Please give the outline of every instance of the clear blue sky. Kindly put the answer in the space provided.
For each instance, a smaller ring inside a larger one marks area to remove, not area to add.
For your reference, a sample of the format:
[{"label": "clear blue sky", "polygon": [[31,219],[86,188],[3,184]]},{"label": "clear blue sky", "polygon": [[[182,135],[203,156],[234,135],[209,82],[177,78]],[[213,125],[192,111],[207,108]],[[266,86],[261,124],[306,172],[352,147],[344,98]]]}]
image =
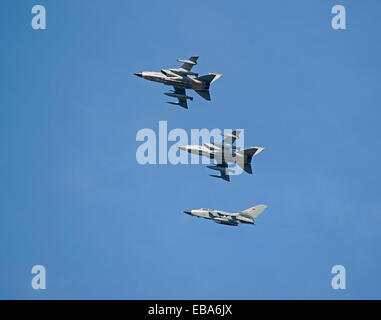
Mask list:
[{"label": "clear blue sky", "polygon": [[[3,1],[1,5],[0,38],[0,298],[39,299],[43,298],[170,299],[312,299],[381,298],[381,228],[380,168],[381,64],[381,3],[377,1],[217,1],[73,1]],[[231,184],[211,177],[204,165],[164,165],[142,166],[136,162],[136,132],[143,128],[158,129],[158,120],[168,120],[168,128],[245,129],[245,145],[261,145],[266,149],[253,160],[254,175],[233,176]],[[224,76],[211,86],[212,102],[207,102],[195,94],[188,111],[165,103],[165,86],[148,82],[133,76],[133,72],[179,66],[175,58],[187,58],[192,55],[200,55],[196,71],[202,74],[215,71]],[[259,203],[267,204],[268,208],[258,220],[255,227],[245,225],[233,228],[183,215],[182,210],[204,207],[233,211],[245,209]],[[347,30],[337,32],[331,28],[331,7],[336,4],[344,4],[347,11]],[[47,11],[47,30],[37,32],[30,27],[33,4],[44,4]],[[47,290],[37,292],[31,288],[31,267],[37,264],[45,265],[47,273]],[[347,273],[347,290],[338,292],[331,288],[331,267],[336,264],[345,265]]]}]

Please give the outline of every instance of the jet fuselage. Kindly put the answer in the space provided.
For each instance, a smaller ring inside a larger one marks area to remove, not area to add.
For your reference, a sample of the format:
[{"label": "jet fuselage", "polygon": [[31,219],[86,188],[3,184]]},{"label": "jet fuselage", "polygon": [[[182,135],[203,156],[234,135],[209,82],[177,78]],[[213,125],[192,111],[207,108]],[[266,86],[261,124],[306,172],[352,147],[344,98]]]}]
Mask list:
[{"label": "jet fuselage", "polygon": [[[233,226],[237,226],[242,223],[245,224],[255,224],[254,216],[249,214],[245,212],[240,212],[230,213],[222,211],[202,208],[198,209],[184,211],[184,213],[201,218],[209,219],[217,223],[222,224]],[[260,213],[268,207],[264,205],[259,205],[254,208]]]},{"label": "jet fuselage", "polygon": [[234,149],[230,147],[231,148],[218,148],[220,147],[215,148],[210,144],[205,144],[205,146],[195,145],[191,145],[181,146],[178,148],[189,153],[207,157],[207,158],[214,159],[219,163],[224,162],[229,163],[233,163],[242,160],[243,156],[238,153],[236,153]]},{"label": "jet fuselage", "polygon": [[208,90],[210,85],[209,83],[201,81],[186,75],[182,76],[174,73],[168,70],[162,70],[162,72],[141,72],[134,74],[145,79],[151,81],[162,83],[166,85],[184,88],[184,89],[203,90]]}]

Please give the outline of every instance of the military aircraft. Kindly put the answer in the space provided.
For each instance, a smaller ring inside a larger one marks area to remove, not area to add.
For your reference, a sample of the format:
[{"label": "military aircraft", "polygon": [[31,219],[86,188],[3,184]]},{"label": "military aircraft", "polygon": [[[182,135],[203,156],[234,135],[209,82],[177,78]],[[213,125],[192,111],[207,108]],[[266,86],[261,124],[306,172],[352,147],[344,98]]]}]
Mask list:
[{"label": "military aircraft", "polygon": [[243,150],[233,145],[235,141],[240,135],[241,131],[235,130],[230,134],[220,134],[225,137],[223,143],[205,143],[203,146],[199,145],[191,145],[179,146],[179,149],[194,154],[207,157],[215,160],[218,164],[206,166],[208,168],[214,170],[219,171],[221,175],[209,175],[216,178],[220,178],[226,181],[230,181],[229,173],[234,173],[234,170],[228,167],[228,163],[237,163],[246,173],[252,174],[251,160],[256,155],[263,151],[264,147],[253,147]]},{"label": "military aircraft", "polygon": [[133,74],[148,80],[162,83],[166,85],[173,86],[174,90],[169,92],[164,93],[165,95],[177,98],[179,102],[168,102],[168,103],[180,106],[187,109],[188,107],[187,100],[193,100],[193,97],[186,95],[186,89],[192,89],[197,92],[200,96],[209,101],[211,100],[209,89],[210,84],[222,76],[222,74],[212,73],[198,77],[198,74],[191,71],[192,67],[197,64],[198,56],[193,56],[186,60],[177,59],[177,61],[183,63],[180,68],[163,69],[159,72],[138,72]]},{"label": "military aircraft", "polygon": [[255,219],[268,207],[265,205],[257,205],[245,210],[232,213],[216,210],[202,208],[194,210],[187,210],[183,212],[185,213],[194,216],[212,220],[217,223],[222,224],[233,226],[237,226],[242,223],[251,224],[255,225]]}]

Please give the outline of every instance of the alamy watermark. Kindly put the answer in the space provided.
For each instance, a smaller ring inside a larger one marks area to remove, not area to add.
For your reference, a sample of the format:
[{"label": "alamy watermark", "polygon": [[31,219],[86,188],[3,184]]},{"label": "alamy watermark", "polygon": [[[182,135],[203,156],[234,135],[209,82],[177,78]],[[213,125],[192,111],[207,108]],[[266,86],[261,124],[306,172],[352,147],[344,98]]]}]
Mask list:
[{"label": "alamy watermark", "polygon": [[46,28],[46,10],[44,6],[42,5],[34,5],[31,10],[31,13],[34,15],[31,22],[31,25],[34,30],[41,30],[39,29],[45,30]]},{"label": "alamy watermark", "polygon": [[339,290],[337,289],[345,290],[346,288],[346,270],[344,266],[340,265],[334,265],[331,270],[331,273],[336,275],[332,278],[331,283],[331,285],[334,290]]},{"label": "alamy watermark", "polygon": [[332,28],[336,30],[345,30],[346,28],[346,10],[344,6],[342,5],[336,5],[332,7],[331,12],[333,14],[335,14],[336,15],[332,18],[331,23]]},{"label": "alamy watermark", "polygon": [[[170,164],[174,165],[181,164],[200,164],[200,158],[202,164],[209,164],[212,162],[221,163],[224,159],[228,159],[234,156],[236,151],[244,150],[244,129],[239,129],[240,134],[235,141],[235,144],[232,148],[232,144],[226,145],[223,142],[223,135],[232,135],[233,129],[220,129],[216,128],[211,130],[205,128],[201,129],[190,129],[190,139],[187,131],[181,128],[172,129],[168,131],[168,125],[167,121],[159,121],[158,128],[158,135],[153,129],[147,128],[140,129],[136,135],[136,141],[141,142],[136,151],[136,160],[141,165],[152,164],[150,165],[161,164]],[[198,154],[191,153],[191,154],[178,148],[189,145],[199,146],[200,150]],[[231,173],[237,175],[242,173],[242,169],[234,162],[231,168],[235,171]],[[211,150],[215,150],[223,144],[223,148],[220,148],[221,152],[211,152],[214,154],[211,160],[208,156]]]},{"label": "alamy watermark", "polygon": [[[31,22],[31,25],[34,30],[46,30],[46,8],[42,5],[34,5],[32,8],[31,13],[34,15]],[[346,30],[346,8],[342,5],[334,5],[331,10],[331,13],[335,15],[331,21],[331,25],[333,29],[338,30]]]},{"label": "alamy watermark", "polygon": [[32,278],[31,285],[34,290],[42,290],[46,289],[46,270],[44,266],[42,265],[34,265],[32,268],[31,273],[36,275]]}]

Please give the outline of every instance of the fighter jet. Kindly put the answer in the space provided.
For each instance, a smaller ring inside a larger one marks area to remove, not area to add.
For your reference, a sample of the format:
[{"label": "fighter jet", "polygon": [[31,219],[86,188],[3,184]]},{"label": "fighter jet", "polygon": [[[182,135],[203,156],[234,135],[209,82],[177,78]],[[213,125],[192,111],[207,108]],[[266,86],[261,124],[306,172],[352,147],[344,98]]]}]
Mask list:
[{"label": "fighter jet", "polygon": [[237,226],[242,223],[251,224],[255,225],[255,219],[268,207],[265,205],[257,205],[245,210],[232,213],[216,210],[202,208],[194,210],[187,210],[183,212],[185,213],[194,216],[212,220],[217,223],[222,224],[233,226]]},{"label": "fighter jet", "polygon": [[198,74],[191,71],[192,67],[197,64],[198,56],[193,56],[186,60],[177,59],[177,61],[183,63],[180,68],[162,69],[161,72],[138,72],[133,74],[148,80],[162,83],[166,85],[173,86],[174,90],[169,92],[164,93],[165,95],[177,98],[179,102],[168,102],[168,103],[180,106],[187,109],[188,107],[187,100],[193,100],[193,97],[186,95],[186,89],[192,89],[197,92],[200,96],[209,101],[211,100],[209,90],[210,84],[222,76],[222,74],[212,73],[198,77]]},{"label": "fighter jet", "polygon": [[230,181],[229,173],[234,173],[234,170],[228,167],[228,163],[237,163],[246,173],[252,174],[251,160],[256,155],[263,151],[264,147],[253,147],[243,150],[233,145],[235,141],[240,135],[240,130],[235,130],[230,134],[220,134],[226,138],[221,144],[217,143],[205,143],[203,146],[199,145],[191,145],[179,146],[179,149],[184,151],[213,159],[218,163],[206,167],[220,172],[220,175],[209,175],[216,178],[220,178],[226,181]]}]

